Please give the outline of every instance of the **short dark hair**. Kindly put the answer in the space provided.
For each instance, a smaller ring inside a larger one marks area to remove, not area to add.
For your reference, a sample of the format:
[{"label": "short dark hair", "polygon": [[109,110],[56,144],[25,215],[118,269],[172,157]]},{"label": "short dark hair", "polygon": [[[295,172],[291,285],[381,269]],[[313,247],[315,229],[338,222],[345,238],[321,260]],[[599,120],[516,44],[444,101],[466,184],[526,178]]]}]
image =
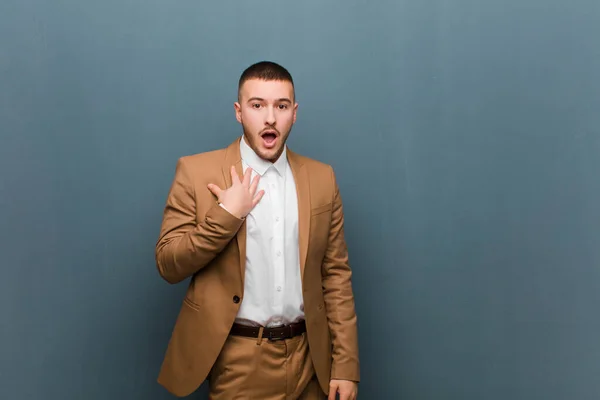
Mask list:
[{"label": "short dark hair", "polygon": [[238,84],[238,94],[244,82],[251,79],[259,79],[267,81],[279,80],[280,81],[289,81],[294,88],[294,83],[291,75],[287,69],[277,63],[269,61],[262,61],[254,64],[245,69],[241,75]]}]

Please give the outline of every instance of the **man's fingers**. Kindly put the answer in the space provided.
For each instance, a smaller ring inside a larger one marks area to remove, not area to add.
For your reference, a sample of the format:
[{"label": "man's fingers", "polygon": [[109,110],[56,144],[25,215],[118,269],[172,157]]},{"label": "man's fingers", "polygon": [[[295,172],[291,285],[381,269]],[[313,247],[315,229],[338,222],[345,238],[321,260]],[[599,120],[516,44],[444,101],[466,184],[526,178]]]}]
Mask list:
[{"label": "man's fingers", "polygon": [[252,181],[252,183],[250,186],[250,193],[252,196],[255,192],[257,188],[260,179],[260,175],[259,177],[258,173]]},{"label": "man's fingers", "polygon": [[243,182],[242,182],[245,187],[249,187],[250,183],[250,179],[252,171],[252,169],[251,168],[247,168],[244,174],[243,178]]},{"label": "man's fingers", "polygon": [[213,184],[208,184],[207,187],[213,194],[219,198],[222,191],[219,187]]},{"label": "man's fingers", "polygon": [[239,177],[236,171],[235,166],[231,166],[230,173],[231,171],[232,183],[232,184],[239,183],[240,181]]},{"label": "man's fingers", "polygon": [[339,395],[340,400],[355,400],[354,394],[353,391],[345,390],[341,389],[343,390],[340,390],[340,397]]},{"label": "man's fingers", "polygon": [[265,192],[266,191],[262,190],[257,193],[257,194],[254,198],[252,204],[252,208],[253,208],[259,203]]},{"label": "man's fingers", "polygon": [[342,392],[344,393],[340,393],[340,400],[353,400],[352,393],[350,392]]},{"label": "man's fingers", "polygon": [[337,384],[330,384],[330,388],[329,393],[328,400],[336,400],[336,397],[338,386]]}]

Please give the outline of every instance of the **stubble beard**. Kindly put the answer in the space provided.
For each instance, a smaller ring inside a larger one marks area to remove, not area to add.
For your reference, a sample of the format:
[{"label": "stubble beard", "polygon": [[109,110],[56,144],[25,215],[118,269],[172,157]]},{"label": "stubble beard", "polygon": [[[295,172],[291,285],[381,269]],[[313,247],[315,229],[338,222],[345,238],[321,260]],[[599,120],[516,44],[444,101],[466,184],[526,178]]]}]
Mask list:
[{"label": "stubble beard", "polygon": [[286,142],[290,132],[288,132],[285,135],[280,132],[279,141],[279,145],[275,151],[277,151],[274,154],[270,152],[266,152],[261,148],[260,143],[262,139],[258,133],[254,134],[249,133],[244,124],[242,124],[243,130],[243,134],[245,138],[247,143],[252,149],[260,158],[269,162],[273,163],[278,160],[282,153]]}]

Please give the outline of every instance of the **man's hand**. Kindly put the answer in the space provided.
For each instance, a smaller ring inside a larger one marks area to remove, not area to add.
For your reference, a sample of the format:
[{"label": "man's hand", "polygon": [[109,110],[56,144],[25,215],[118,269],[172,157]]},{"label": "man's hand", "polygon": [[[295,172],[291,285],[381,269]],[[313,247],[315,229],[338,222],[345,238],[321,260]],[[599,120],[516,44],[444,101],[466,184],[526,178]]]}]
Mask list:
[{"label": "man's hand", "polygon": [[250,211],[256,206],[264,194],[264,189],[255,194],[260,177],[258,174],[250,184],[251,169],[247,167],[242,182],[239,178],[233,165],[231,169],[232,186],[225,191],[213,184],[208,184],[208,188],[218,199],[218,200],[230,213],[238,218],[245,218]]},{"label": "man's hand", "polygon": [[336,379],[330,381],[330,389],[329,393],[328,400],[336,400],[336,393],[339,393],[339,400],[353,400],[357,399],[358,386],[356,382],[345,380],[334,380]]}]

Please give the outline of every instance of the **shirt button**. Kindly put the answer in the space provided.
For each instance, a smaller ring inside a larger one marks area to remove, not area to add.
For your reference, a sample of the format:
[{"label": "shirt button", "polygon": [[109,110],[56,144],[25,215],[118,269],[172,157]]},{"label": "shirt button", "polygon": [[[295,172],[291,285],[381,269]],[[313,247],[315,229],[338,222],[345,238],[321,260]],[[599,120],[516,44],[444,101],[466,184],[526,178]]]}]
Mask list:
[{"label": "shirt button", "polygon": [[278,292],[281,292],[282,289],[281,286],[278,286],[277,289]]},{"label": "shirt button", "polygon": [[275,217],[275,221],[279,221],[279,217],[277,217],[279,216]]},{"label": "shirt button", "polygon": [[281,251],[278,251],[277,254],[278,257],[281,256]]}]

